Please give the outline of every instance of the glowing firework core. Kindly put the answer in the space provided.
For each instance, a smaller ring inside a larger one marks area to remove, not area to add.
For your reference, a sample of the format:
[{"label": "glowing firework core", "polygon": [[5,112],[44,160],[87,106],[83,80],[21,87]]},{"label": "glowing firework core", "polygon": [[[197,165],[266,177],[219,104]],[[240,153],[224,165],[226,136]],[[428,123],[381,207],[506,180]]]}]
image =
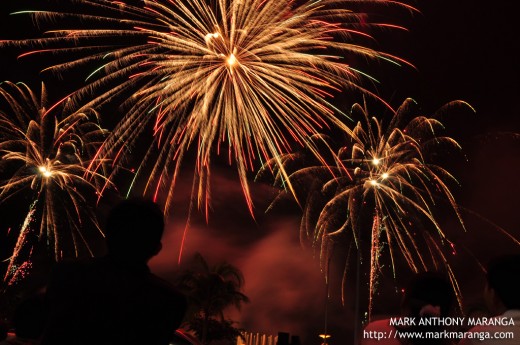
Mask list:
[{"label": "glowing firework core", "polygon": [[373,158],[372,160],[372,164],[375,165],[379,165],[380,161],[381,160],[377,158]]},{"label": "glowing firework core", "polygon": [[217,55],[225,60],[226,64],[230,67],[234,66],[237,62],[237,59],[235,55],[237,49],[230,49],[229,45],[226,41],[225,37],[221,35],[217,32],[211,33],[206,34],[204,38],[206,43],[207,47]]},{"label": "glowing firework core", "polygon": [[51,170],[46,168],[45,166],[41,166],[40,165],[39,170],[42,174],[43,176],[48,178],[52,176],[53,174]]},{"label": "glowing firework core", "polygon": [[237,60],[234,54],[230,54],[230,55],[227,59],[227,64],[231,67],[236,64]]},{"label": "glowing firework core", "polygon": [[387,173],[383,173],[382,175],[382,179],[385,179],[389,177],[389,174]]}]

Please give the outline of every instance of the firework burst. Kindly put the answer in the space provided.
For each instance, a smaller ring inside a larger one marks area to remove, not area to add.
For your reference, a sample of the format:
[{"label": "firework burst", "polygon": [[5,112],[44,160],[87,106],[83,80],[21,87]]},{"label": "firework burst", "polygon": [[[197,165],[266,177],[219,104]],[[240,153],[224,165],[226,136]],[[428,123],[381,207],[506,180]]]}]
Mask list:
[{"label": "firework burst", "polygon": [[[78,256],[82,247],[92,254],[88,241],[84,235],[89,223],[97,233],[101,234],[93,211],[89,204],[92,200],[86,194],[93,193],[94,201],[105,181],[101,175],[88,171],[87,167],[91,162],[87,157],[95,155],[95,148],[102,144],[98,140],[104,137],[106,133],[97,124],[95,111],[69,112],[66,104],[59,104],[47,109],[45,88],[43,85],[41,99],[24,84],[14,84],[7,81],[0,86],[0,104],[4,107],[0,111],[0,168],[2,180],[0,180],[0,202],[5,204],[18,195],[23,194],[23,200],[29,200],[29,210],[20,231],[5,279],[16,273],[16,268],[22,258],[22,253],[30,253],[36,241],[41,242],[46,241],[48,246],[53,249],[56,261],[67,255],[65,252],[70,240],[73,246],[73,255]],[[61,107],[62,116],[55,115]]]},{"label": "firework burst", "polygon": [[[460,145],[451,137],[442,135],[444,128],[441,122],[434,117],[416,116],[409,118],[413,112],[415,103],[409,99],[402,104],[386,127],[380,119],[369,116],[366,106],[354,105],[352,114],[362,118],[349,134],[347,139],[336,151],[331,139],[320,136],[315,139],[324,145],[322,160],[317,160],[313,154],[295,153],[281,157],[289,175],[289,181],[285,180],[284,175],[275,170],[276,184],[283,186],[291,183],[303,205],[304,212],[301,223],[301,237],[304,242],[310,239],[313,245],[319,249],[324,270],[335,246],[347,247],[346,252],[357,251],[358,255],[349,255],[345,265],[344,285],[350,259],[354,257],[369,266],[369,313],[376,288],[377,279],[385,264],[384,257],[388,257],[395,276],[396,261],[403,260],[414,272],[441,267],[447,270],[457,291],[457,284],[445,253],[454,251],[453,244],[439,225],[437,209],[450,208],[463,228],[463,222],[448,184],[457,182],[452,175],[432,158],[446,154],[450,148],[460,152]],[[440,114],[455,105],[470,107],[465,102],[457,101],[446,105],[436,113]],[[281,192],[279,199],[288,193]]]},{"label": "firework burst", "polygon": [[[257,164],[291,151],[291,145],[312,145],[305,139],[329,126],[345,127],[341,113],[327,100],[332,94],[348,88],[369,93],[363,86],[363,80],[373,82],[372,78],[354,68],[351,64],[356,58],[383,60],[398,64],[399,59],[354,43],[358,38],[367,39],[368,31],[376,27],[399,28],[392,25],[370,22],[369,17],[359,9],[363,7],[395,6],[415,11],[406,4],[388,0],[366,1],[331,0],[298,2],[291,0],[196,0],[176,1],[166,0],[144,1],[141,6],[122,1],[76,1],[70,12],[30,11],[41,23],[78,19],[89,28],[52,30],[47,38],[18,42],[43,47],[27,54],[49,53],[83,57],[47,68],[57,73],[98,62],[98,67],[88,78],[87,85],[74,95],[75,100],[89,107],[96,107],[125,96],[129,111],[117,125],[100,154],[121,161],[148,129],[153,130],[154,141],[136,172],[141,174],[146,163],[150,163],[151,169],[145,191],[156,195],[161,188],[167,189],[166,211],[172,201],[173,191],[183,159],[191,147],[196,153],[194,192],[199,207],[207,209],[209,201],[209,182],[212,155],[225,151],[230,164],[235,161],[246,200],[252,213],[252,204],[246,176]],[[308,146],[317,155],[315,147]]]}]

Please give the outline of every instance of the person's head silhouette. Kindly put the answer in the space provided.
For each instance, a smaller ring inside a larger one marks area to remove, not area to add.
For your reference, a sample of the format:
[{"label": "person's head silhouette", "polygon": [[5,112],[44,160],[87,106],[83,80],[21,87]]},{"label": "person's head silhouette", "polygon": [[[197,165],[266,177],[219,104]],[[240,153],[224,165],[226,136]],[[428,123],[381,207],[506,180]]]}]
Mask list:
[{"label": "person's head silhouette", "polygon": [[408,284],[403,297],[402,304],[403,313],[409,316],[417,317],[424,316],[445,316],[449,313],[455,298],[452,286],[440,273],[434,272],[423,272],[415,275]]},{"label": "person's head silhouette", "polygon": [[487,277],[485,295],[486,299],[491,308],[498,312],[501,312],[505,310],[520,309],[520,255],[504,255],[496,258],[490,261],[487,268],[486,279]]},{"label": "person's head silhouette", "polygon": [[105,227],[107,247],[109,256],[120,261],[139,262],[146,262],[160,251],[162,247],[161,243],[161,239],[164,229],[164,216],[159,206],[155,203],[149,200],[141,198],[130,198],[122,201],[111,210],[108,216]]},{"label": "person's head silhouette", "polygon": [[39,339],[44,330],[46,318],[44,295],[42,293],[38,293],[25,298],[17,307],[14,313],[12,321],[17,339],[25,339],[28,344]]}]

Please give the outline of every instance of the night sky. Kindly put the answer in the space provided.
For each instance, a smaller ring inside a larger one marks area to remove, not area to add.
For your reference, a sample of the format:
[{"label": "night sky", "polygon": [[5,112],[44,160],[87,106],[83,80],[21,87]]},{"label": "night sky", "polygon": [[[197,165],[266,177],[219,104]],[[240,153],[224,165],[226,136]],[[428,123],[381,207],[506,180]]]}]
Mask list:
[{"label": "night sky", "polygon": [[[520,114],[520,68],[515,53],[519,35],[513,1],[498,0],[485,6],[479,2],[468,0],[417,0],[412,4],[422,12],[411,15],[400,13],[400,21],[408,28],[408,32],[388,32],[376,34],[377,47],[407,60],[416,67],[373,69],[382,82],[378,89],[382,97],[396,107],[407,97],[414,98],[426,114],[430,114],[449,101],[462,99],[476,108],[476,113],[460,112],[443,120],[449,132],[462,146],[468,160],[448,160],[448,167],[460,181],[460,188],[452,188],[457,200],[466,210],[464,214],[468,232],[464,233],[449,219],[441,220],[452,237],[464,245],[452,259],[461,284],[466,308],[481,302],[482,275],[473,256],[484,263],[498,253],[520,251],[512,242],[494,229],[499,226],[520,238],[518,211],[520,200]],[[243,270],[246,280],[245,292],[252,301],[240,314],[230,314],[246,329],[274,334],[283,331],[301,335],[306,344],[319,344],[318,334],[323,331],[324,320],[325,288],[319,266],[312,252],[301,249],[298,237],[299,211],[295,208],[264,213],[276,191],[266,184],[252,183],[255,206],[255,220],[249,215],[234,168],[223,165],[215,168],[213,186],[213,208],[207,225],[202,215],[193,216],[184,258],[188,259],[193,252],[199,251],[211,261],[227,260]],[[153,270],[167,279],[177,267],[178,242],[185,224],[190,187],[190,170],[186,169],[181,181],[165,238],[163,252],[151,262]],[[347,305],[341,307],[339,287],[333,283],[329,308],[329,329],[332,336],[330,344],[349,344],[352,338],[353,296],[347,296]],[[38,33],[27,18],[7,16],[9,12],[22,8],[31,1],[2,0],[0,21],[0,40],[27,37]],[[0,50],[0,80],[24,81],[37,88],[38,67],[16,60],[17,52],[13,49]],[[376,313],[382,315],[397,313],[399,291],[410,272],[402,271],[396,283],[388,277],[384,277]]]}]

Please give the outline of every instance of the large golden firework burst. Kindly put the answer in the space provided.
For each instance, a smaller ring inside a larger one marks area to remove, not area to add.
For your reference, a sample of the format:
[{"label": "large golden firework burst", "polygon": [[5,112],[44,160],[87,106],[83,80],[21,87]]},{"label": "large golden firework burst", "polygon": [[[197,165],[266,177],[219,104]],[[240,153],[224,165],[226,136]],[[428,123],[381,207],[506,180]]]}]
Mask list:
[{"label": "large golden firework burst", "polygon": [[264,161],[291,151],[294,145],[306,145],[315,155],[320,154],[306,139],[329,126],[338,126],[346,130],[342,113],[326,100],[334,93],[347,89],[356,89],[367,94],[363,80],[372,82],[371,78],[350,64],[356,58],[382,60],[398,63],[400,59],[355,43],[359,37],[369,37],[369,31],[376,27],[398,27],[370,21],[362,6],[380,9],[395,6],[414,11],[412,7],[400,2],[383,0],[352,1],[338,0],[308,1],[278,0],[165,0],[143,1],[139,6],[123,1],[68,1],[74,5],[70,11],[30,11],[40,23],[61,23],[75,17],[81,21],[78,29],[62,29],[49,31],[49,37],[18,42],[23,45],[42,46],[27,54],[41,53],[62,54],[73,57],[67,62],[52,66],[47,69],[61,72],[94,62],[99,66],[88,78],[87,85],[74,95],[74,99],[87,107],[95,107],[125,96],[129,110],[118,123],[99,154],[121,161],[141,141],[145,132],[153,127],[154,144],[150,146],[137,172],[144,174],[143,169],[148,162],[151,168],[145,190],[156,195],[163,186],[167,190],[166,211],[172,200],[174,187],[183,159],[190,148],[196,151],[194,194],[200,207],[208,204],[211,157],[225,149],[230,162],[235,162],[246,199],[252,213],[252,204],[246,175]]}]

